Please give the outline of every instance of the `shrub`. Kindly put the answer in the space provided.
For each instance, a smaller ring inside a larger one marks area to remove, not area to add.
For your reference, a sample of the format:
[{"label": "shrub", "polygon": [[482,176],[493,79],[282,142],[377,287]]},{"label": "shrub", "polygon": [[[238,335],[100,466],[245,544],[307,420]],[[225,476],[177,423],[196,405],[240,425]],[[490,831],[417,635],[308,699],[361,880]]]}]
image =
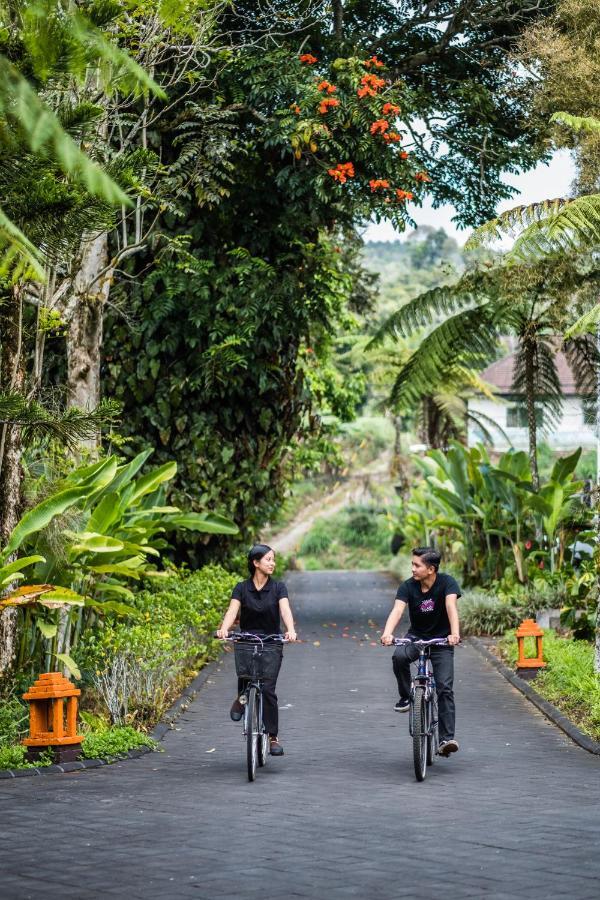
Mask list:
[{"label": "shrub", "polygon": [[14,696],[0,703],[0,749],[17,743],[20,738],[27,732],[28,712],[27,707],[16,697]]},{"label": "shrub", "polygon": [[82,743],[82,754],[85,758],[100,759],[112,759],[126,753],[130,750],[144,747],[157,748],[157,743],[145,734],[141,733],[130,726],[122,726],[96,732],[92,732],[87,735]]},{"label": "shrub", "polygon": [[523,618],[523,609],[508,598],[499,598],[480,592],[468,591],[459,599],[459,614],[461,626],[461,630],[464,635],[502,635],[510,628],[516,628]]},{"label": "shrub", "polygon": [[194,573],[181,573],[151,585],[136,595],[133,602],[140,614],[140,619],[132,622],[121,620],[107,620],[86,634],[77,651],[77,659],[87,684],[92,686],[107,708],[113,723],[123,725],[129,716],[148,723],[156,721],[166,706],[174,687],[185,672],[190,670],[214,651],[215,643],[212,636],[221,619],[238,578],[218,566],[207,566]]},{"label": "shrub", "polygon": [[300,549],[300,555],[312,556],[322,554],[329,550],[334,538],[337,529],[334,517],[327,519],[317,519],[308,533],[303,540]]}]

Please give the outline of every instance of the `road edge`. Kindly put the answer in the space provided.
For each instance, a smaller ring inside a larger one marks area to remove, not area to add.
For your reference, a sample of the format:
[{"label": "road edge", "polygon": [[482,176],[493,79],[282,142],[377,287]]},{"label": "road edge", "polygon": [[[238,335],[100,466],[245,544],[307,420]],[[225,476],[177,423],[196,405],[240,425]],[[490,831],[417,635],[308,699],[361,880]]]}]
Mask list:
[{"label": "road edge", "polygon": [[600,756],[600,743],[584,733],[556,707],[544,698],[526,681],[517,675],[496,657],[479,638],[472,636],[467,638],[467,642],[496,669],[508,681],[518,690],[554,724],[564,732],[575,743],[588,752]]}]

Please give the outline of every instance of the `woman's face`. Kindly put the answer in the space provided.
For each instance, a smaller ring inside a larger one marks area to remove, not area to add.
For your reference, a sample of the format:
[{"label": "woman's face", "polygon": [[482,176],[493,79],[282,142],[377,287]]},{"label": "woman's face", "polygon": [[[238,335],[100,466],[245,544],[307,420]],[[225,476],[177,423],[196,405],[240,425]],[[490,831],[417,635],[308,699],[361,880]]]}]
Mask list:
[{"label": "woman's face", "polygon": [[271,576],[275,568],[275,555],[273,550],[271,550],[263,556],[260,560],[254,562],[256,570],[267,576]]}]

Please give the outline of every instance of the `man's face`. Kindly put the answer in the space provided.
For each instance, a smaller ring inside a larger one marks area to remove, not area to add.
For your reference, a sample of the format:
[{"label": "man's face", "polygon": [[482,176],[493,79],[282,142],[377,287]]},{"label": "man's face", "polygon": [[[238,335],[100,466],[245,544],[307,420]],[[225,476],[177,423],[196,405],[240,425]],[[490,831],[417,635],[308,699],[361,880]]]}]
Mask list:
[{"label": "man's face", "polygon": [[416,581],[421,581],[436,572],[433,566],[426,564],[421,557],[413,556],[411,565],[412,569],[412,574]]}]

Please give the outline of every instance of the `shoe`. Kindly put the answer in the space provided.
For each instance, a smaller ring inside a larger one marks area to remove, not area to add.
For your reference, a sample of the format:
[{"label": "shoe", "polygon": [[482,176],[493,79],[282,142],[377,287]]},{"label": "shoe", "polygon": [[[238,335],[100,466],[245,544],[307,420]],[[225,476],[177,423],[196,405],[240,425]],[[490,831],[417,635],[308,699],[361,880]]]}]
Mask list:
[{"label": "shoe", "polygon": [[270,742],[270,755],[275,756],[281,756],[285,754],[283,748],[279,742],[277,737],[270,736],[269,740]]},{"label": "shoe", "polygon": [[408,712],[410,705],[410,701],[407,699],[401,699],[394,705],[394,710],[397,712]]},{"label": "shoe", "polygon": [[233,721],[237,722],[241,720],[244,712],[244,709],[237,696],[231,707],[230,712],[230,717]]},{"label": "shoe", "polygon": [[445,757],[447,757],[451,754],[459,750],[459,746],[458,742],[454,739],[450,739],[441,742],[438,750],[438,755]]}]

